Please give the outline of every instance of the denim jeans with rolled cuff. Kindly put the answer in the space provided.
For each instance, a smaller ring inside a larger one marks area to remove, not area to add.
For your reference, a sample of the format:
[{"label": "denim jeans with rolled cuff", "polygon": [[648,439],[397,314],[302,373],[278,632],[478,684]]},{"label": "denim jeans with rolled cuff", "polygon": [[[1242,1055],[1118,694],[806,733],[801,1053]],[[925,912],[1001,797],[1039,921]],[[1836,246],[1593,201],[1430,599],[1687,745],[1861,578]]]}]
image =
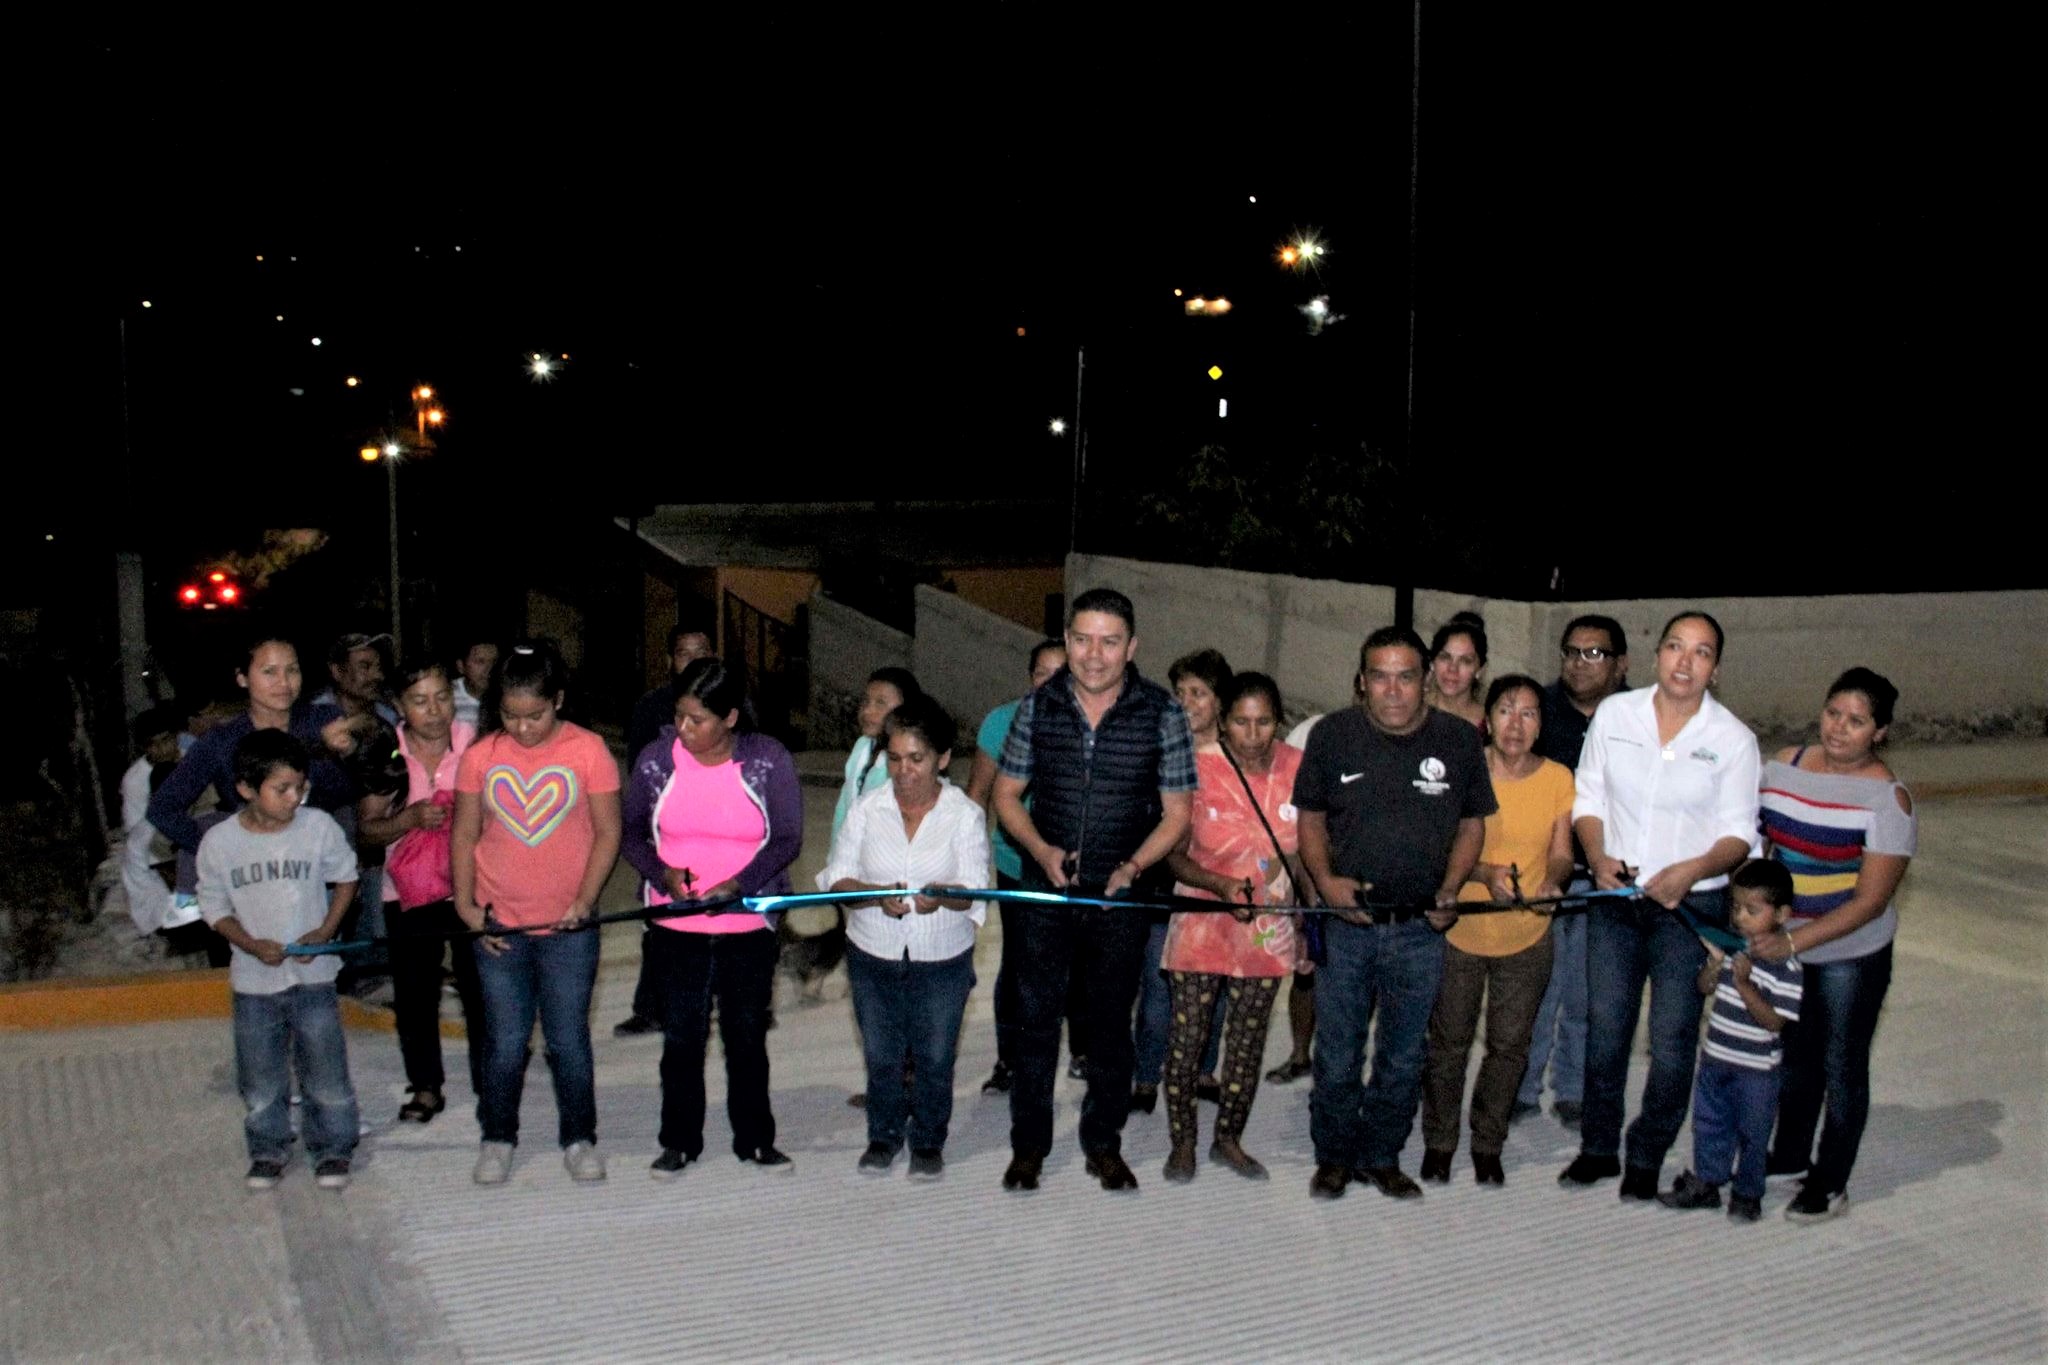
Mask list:
[{"label": "denim jeans with rolled cuff", "polygon": [[336,990],[332,984],[302,984],[274,994],[232,994],[232,1014],[238,1088],[245,1104],[245,1135],[251,1160],[285,1161],[294,1141],[290,1113],[291,1077],[296,1072],[302,1099],[301,1134],[313,1161],[350,1158],[358,1141],[358,1106],[351,1082]]}]

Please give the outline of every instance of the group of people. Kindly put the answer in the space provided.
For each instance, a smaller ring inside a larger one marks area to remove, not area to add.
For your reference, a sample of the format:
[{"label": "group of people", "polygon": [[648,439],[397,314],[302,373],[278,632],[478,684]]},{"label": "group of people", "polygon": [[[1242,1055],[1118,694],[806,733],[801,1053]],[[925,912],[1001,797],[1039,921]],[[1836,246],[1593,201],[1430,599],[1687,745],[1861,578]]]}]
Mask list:
[{"label": "group of people", "polygon": [[[1755,736],[1712,695],[1726,644],[1711,615],[1683,611],[1660,632],[1651,683],[1631,690],[1624,629],[1603,615],[1570,622],[1554,682],[1517,674],[1486,680],[1485,622],[1457,616],[1427,644],[1406,627],[1376,629],[1362,644],[1352,706],[1283,731],[1279,684],[1204,650],[1174,663],[1165,688],[1138,672],[1135,608],[1123,594],[1100,588],[1073,599],[1064,636],[1031,652],[1029,691],[984,721],[968,787],[950,783],[955,722],[903,669],[869,680],[820,888],[847,894],[847,972],[866,1070],[864,1172],[940,1177],[985,886],[1052,894],[1003,902],[993,1090],[1012,1111],[1006,1190],[1035,1190],[1052,1148],[1062,1025],[1085,1093],[1078,1134],[1088,1174],[1111,1191],[1138,1186],[1121,1148],[1127,1116],[1165,1103],[1170,1183],[1196,1177],[1199,1098],[1216,1102],[1208,1160],[1252,1180],[1269,1172],[1243,1145],[1281,984],[1289,982],[1292,1049],[1267,1080],[1311,1076],[1312,1197],[1334,1200],[1356,1182],[1404,1199],[1423,1193],[1398,1162],[1420,1111],[1423,1182],[1448,1182],[1464,1127],[1475,1181],[1499,1186],[1509,1124],[1537,1111],[1544,1086],[1582,1146],[1559,1183],[1583,1189],[1618,1175],[1622,1198],[1701,1208],[1755,1218],[1766,1175],[1803,1175],[1787,1216],[1808,1222],[1840,1213],[1868,1109],[1870,1045],[1890,974],[1894,892],[1914,850],[1912,801],[1879,754],[1898,694],[1875,672],[1852,668],[1827,692],[1818,742],[1761,761]],[[802,802],[792,755],[753,725],[743,680],[700,631],[677,630],[673,680],[636,709],[625,777],[600,737],[564,718],[568,673],[547,642],[520,642],[493,659],[399,670],[393,732],[374,728],[375,686],[304,705],[291,645],[261,641],[239,673],[249,712],[197,742],[148,805],[153,825],[196,856],[198,910],[233,949],[237,1061],[255,1187],[276,1183],[290,1149],[289,1072],[299,1072],[306,1143],[321,1184],[345,1184],[357,1126],[335,1007],[333,956],[286,954],[336,934],[373,850],[381,851],[400,1040],[412,1093],[399,1117],[426,1123],[444,1107],[437,1002],[449,957],[464,1007],[482,1138],[474,1180],[508,1179],[535,1019],[548,1049],[565,1165],[575,1180],[600,1180],[589,1021],[599,942],[586,923],[619,853],[639,872],[649,920],[628,1032],[662,1032],[659,1178],[674,1178],[703,1156],[708,1028],[721,1032],[734,1155],[768,1171],[792,1169],[776,1142],[766,1041],[778,944],[776,915],[736,912],[734,898],[785,894],[802,840]],[[1635,1120],[1623,1131],[1628,1063],[1647,985],[1651,1062]],[[1660,1170],[1691,1105],[1695,1166],[1665,1190]],[[226,818],[202,833],[188,807],[210,785]],[[1486,1051],[1467,1098],[1468,1057],[1483,1013]],[[1696,1069],[1706,999],[1716,1001]],[[481,724],[457,718],[466,692]]]}]

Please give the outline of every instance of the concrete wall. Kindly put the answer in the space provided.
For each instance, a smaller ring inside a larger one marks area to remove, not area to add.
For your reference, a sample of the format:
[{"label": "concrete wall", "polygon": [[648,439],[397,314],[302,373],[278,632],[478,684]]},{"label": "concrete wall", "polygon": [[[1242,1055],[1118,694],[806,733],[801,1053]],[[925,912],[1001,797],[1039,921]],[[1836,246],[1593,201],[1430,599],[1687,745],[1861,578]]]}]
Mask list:
[{"label": "concrete wall", "polygon": [[1027,688],[1029,653],[1042,637],[1039,632],[955,595],[927,586],[918,586],[915,599],[916,633],[913,648],[913,670],[925,690],[944,705],[960,725],[964,749],[989,709],[1021,695]]},{"label": "concrete wall", "polygon": [[806,740],[813,749],[848,749],[859,735],[855,714],[867,677],[882,666],[913,667],[912,637],[874,620],[817,592],[809,600],[809,715]]},{"label": "concrete wall", "polygon": [[[1490,640],[1489,675],[1522,670],[1546,680],[1557,673],[1556,643],[1567,620],[1584,611],[1613,615],[1628,633],[1635,681],[1651,678],[1656,631],[1681,608],[1705,608],[1721,621],[1729,641],[1717,695],[1768,740],[1809,731],[1828,683],[1849,665],[1864,664],[1891,678],[1902,689],[1897,737],[1940,738],[2040,729],[2048,710],[2048,591],[1528,603],[1417,589],[1416,626],[1425,638],[1454,613],[1470,609],[1486,618]],[[1346,704],[1362,636],[1395,617],[1392,588],[1077,554],[1067,560],[1068,597],[1097,586],[1112,586],[1132,596],[1138,616],[1139,663],[1150,676],[1161,679],[1172,658],[1206,644],[1221,649],[1234,666],[1273,673],[1294,716]]]}]

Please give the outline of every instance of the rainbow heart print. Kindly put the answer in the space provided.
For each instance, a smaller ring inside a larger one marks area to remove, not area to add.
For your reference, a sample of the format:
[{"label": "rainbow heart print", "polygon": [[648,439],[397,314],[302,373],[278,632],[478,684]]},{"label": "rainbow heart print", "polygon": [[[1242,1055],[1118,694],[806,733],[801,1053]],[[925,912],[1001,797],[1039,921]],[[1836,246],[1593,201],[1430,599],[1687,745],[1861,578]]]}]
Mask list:
[{"label": "rainbow heart print", "polygon": [[486,804],[505,827],[529,847],[537,847],[553,833],[575,803],[577,794],[576,777],[571,769],[556,764],[538,770],[530,778],[510,766],[500,764],[487,770],[482,787]]}]

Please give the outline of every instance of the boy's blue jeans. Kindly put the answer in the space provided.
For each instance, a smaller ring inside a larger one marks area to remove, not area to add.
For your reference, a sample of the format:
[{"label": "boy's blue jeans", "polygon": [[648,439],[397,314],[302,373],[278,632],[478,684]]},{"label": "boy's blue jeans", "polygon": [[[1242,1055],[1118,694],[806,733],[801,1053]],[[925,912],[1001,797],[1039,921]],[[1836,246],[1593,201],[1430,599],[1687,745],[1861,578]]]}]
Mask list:
[{"label": "boy's blue jeans", "polygon": [[350,1157],[358,1141],[358,1109],[349,1074],[335,986],[305,984],[272,994],[233,994],[232,1003],[238,1086],[246,1107],[245,1132],[251,1160],[286,1161],[293,1142],[289,1097],[291,1073],[297,1072],[303,1101],[301,1133],[313,1161]]},{"label": "boy's blue jeans", "polygon": [[1758,1070],[1701,1057],[1693,1100],[1694,1172],[1703,1183],[1717,1187],[1729,1181],[1732,1171],[1735,1195],[1758,1200],[1764,1195],[1767,1152],[1778,1105],[1780,1070]]}]

